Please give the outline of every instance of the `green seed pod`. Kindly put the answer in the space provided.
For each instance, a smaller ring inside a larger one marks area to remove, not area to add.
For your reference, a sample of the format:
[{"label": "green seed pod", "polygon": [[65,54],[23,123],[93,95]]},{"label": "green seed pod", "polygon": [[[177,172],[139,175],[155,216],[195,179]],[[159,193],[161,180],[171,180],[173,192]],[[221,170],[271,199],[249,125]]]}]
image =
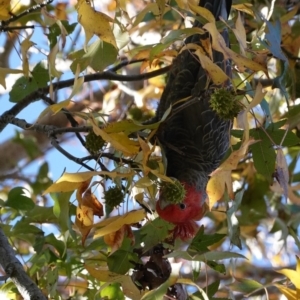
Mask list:
[{"label": "green seed pod", "polygon": [[105,204],[111,207],[115,207],[120,205],[123,201],[124,199],[124,195],[122,190],[116,186],[112,187],[111,187],[106,191],[104,192],[104,196]]},{"label": "green seed pod", "polygon": [[241,103],[237,100],[236,96],[230,90],[223,88],[219,88],[221,89],[215,89],[211,96],[210,101],[210,105],[213,110],[218,114],[220,118],[224,119],[228,119],[230,120],[237,116],[237,115],[242,109]]},{"label": "green seed pod", "polygon": [[102,149],[105,144],[105,142],[102,138],[101,136],[97,136],[92,129],[85,138],[86,138],[86,147],[88,151],[92,154],[96,154],[98,153],[100,149]]},{"label": "green seed pod", "polygon": [[185,196],[186,192],[186,191],[183,185],[176,179],[172,178],[173,179],[173,183],[167,182],[162,182],[160,192],[161,192],[161,196],[163,196],[166,201],[175,204],[177,204],[182,202]]},{"label": "green seed pod", "polygon": [[143,111],[139,108],[138,107],[134,107],[130,109],[129,112],[130,117],[134,120],[139,121],[142,119],[143,115]]}]

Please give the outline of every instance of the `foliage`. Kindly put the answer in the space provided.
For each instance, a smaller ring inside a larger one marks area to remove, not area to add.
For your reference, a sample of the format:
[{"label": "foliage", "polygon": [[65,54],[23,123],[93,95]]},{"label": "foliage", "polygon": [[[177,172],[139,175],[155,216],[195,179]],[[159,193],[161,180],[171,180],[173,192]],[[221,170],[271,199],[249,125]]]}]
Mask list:
[{"label": "foliage", "polygon": [[[0,55],[1,102],[9,96],[10,106],[0,117],[0,132],[8,125],[21,128],[12,139],[0,145],[1,207],[1,228],[26,268],[26,273],[47,297],[55,299],[126,299],[162,299],[166,294],[177,299],[239,299],[256,295],[284,295],[289,299],[299,299],[299,259],[294,255],[300,248],[298,233],[300,220],[299,169],[298,161],[300,136],[299,71],[300,28],[299,5],[291,6],[259,1],[235,1],[229,22],[219,21],[191,1],[95,1],[93,5],[83,0],[79,0],[76,6],[55,2],[34,6],[5,0],[0,3],[0,14],[3,51]],[[233,67],[232,91],[220,89],[214,104],[227,117],[236,116],[231,134],[232,147],[219,168],[212,173],[207,188],[209,210],[195,238],[187,242],[172,239],[172,225],[159,218],[155,212],[155,200],[161,186],[173,186],[173,181],[164,174],[166,162],[155,140],[156,131],[173,112],[170,107],[159,122],[153,124],[141,123],[154,115],[155,105],[166,84],[165,75],[173,59],[183,49],[179,45],[185,38],[196,33],[203,33],[205,28],[212,35],[207,49],[191,48],[215,85],[221,86],[229,77],[206,55],[214,48],[232,60]],[[204,22],[204,29],[185,28],[181,20],[187,16]],[[10,299],[16,299],[19,293],[10,280],[0,286]],[[43,102],[47,107],[25,112],[25,121],[16,115],[26,108],[31,108],[37,102]],[[227,48],[218,32],[228,27],[232,48]],[[49,157],[50,143],[58,155],[54,162]],[[50,171],[55,169],[63,175],[53,178]],[[76,172],[68,170],[69,160],[76,166]],[[10,54],[15,58],[12,63],[8,58]],[[145,44],[142,37],[149,38]],[[225,99],[220,105],[219,98]]]}]

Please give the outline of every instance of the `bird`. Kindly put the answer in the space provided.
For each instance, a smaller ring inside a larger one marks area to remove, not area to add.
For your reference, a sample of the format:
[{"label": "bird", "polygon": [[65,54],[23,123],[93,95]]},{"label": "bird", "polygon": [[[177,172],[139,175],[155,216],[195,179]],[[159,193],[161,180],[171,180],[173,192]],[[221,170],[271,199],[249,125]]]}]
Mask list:
[{"label": "bird", "polygon": [[[169,116],[161,123],[157,133],[157,139],[167,160],[166,175],[179,181],[185,190],[185,196],[180,203],[172,203],[164,197],[164,193],[160,192],[156,207],[156,211],[161,218],[175,225],[173,231],[174,238],[180,237],[183,241],[194,237],[198,228],[196,221],[201,219],[205,213],[205,204],[207,196],[206,189],[210,174],[219,166],[230,145],[230,130],[233,120],[221,118],[210,106],[210,99],[216,88],[223,88],[230,89],[231,63],[229,59],[225,59],[222,53],[212,49],[212,60],[225,72],[229,79],[220,86],[216,86],[201,65],[198,58],[191,47],[180,52],[178,56],[174,59],[168,75],[168,79],[157,108],[153,122],[161,120],[167,109],[172,105],[172,110]],[[217,21],[221,19],[227,20],[231,9],[231,0],[200,0],[199,6],[204,7],[212,13]],[[185,45],[196,44],[201,47],[201,42],[210,38],[209,32],[202,34],[195,34],[186,38]],[[229,46],[228,31],[224,29],[221,33],[228,48]],[[202,28],[203,24],[195,19],[193,27]]]}]

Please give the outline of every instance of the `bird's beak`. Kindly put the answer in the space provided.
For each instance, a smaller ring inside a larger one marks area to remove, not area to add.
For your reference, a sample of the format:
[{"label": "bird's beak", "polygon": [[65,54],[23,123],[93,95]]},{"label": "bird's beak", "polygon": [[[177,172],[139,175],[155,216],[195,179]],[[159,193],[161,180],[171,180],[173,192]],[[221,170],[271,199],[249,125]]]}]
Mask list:
[{"label": "bird's beak", "polygon": [[163,210],[168,206],[171,204],[167,201],[163,199],[160,199],[158,202],[158,204],[161,210]]}]

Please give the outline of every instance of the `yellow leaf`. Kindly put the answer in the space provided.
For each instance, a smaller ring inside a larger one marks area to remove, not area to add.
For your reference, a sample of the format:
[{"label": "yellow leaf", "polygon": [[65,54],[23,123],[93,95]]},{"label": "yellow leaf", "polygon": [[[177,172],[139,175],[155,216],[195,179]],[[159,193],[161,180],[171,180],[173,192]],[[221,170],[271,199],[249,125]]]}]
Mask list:
[{"label": "yellow leaf", "polygon": [[296,257],[297,262],[296,269],[297,273],[299,273],[300,275],[300,259],[297,255]]},{"label": "yellow leaf", "polygon": [[10,10],[10,0],[0,0],[0,19],[1,21],[5,21],[9,19],[11,17]]},{"label": "yellow leaf", "polygon": [[261,83],[259,82],[257,85],[254,97],[253,99],[247,107],[246,105],[246,109],[247,113],[249,111],[257,105],[262,101],[267,92],[265,92],[263,91],[263,87]]},{"label": "yellow leaf", "polygon": [[220,85],[230,78],[228,78],[228,77],[220,67],[212,62],[208,57],[199,50],[198,49],[195,53],[198,57],[200,61],[201,65],[208,73],[213,82],[217,85]]},{"label": "yellow leaf", "polygon": [[59,112],[64,108],[68,107],[69,103],[70,105],[70,100],[67,100],[51,105],[47,107],[42,111],[38,117],[36,122],[39,122],[43,117],[49,113],[51,113],[53,115],[57,114]]},{"label": "yellow leaf", "polygon": [[239,162],[246,154],[249,146],[258,141],[252,140],[247,140],[249,141],[244,141],[239,150],[233,151],[230,155],[216,170],[211,173],[211,177],[207,185],[207,192],[209,199],[209,207],[211,208],[217,200],[218,201],[223,196],[225,189],[227,185],[228,193],[231,199],[234,199],[233,188],[232,190],[231,171],[236,169]]},{"label": "yellow leaf", "polygon": [[146,215],[144,210],[134,210],[136,211],[131,211],[123,215],[107,219],[99,223],[95,224],[96,227],[104,226],[102,228],[98,229],[97,228],[94,235],[94,239],[116,231],[120,229],[123,225],[128,224],[136,223],[140,221],[145,218]]},{"label": "yellow leaf", "polygon": [[238,41],[240,46],[242,56],[243,55],[245,55],[245,49],[247,48],[246,39],[246,32],[244,27],[243,24],[241,17],[240,12],[238,12],[238,16],[235,24],[235,28],[232,28],[232,30],[234,33]]},{"label": "yellow leaf", "polygon": [[92,125],[95,133],[97,135],[101,136],[104,140],[112,145],[115,149],[123,152],[125,156],[136,155],[139,151],[139,146],[138,142],[129,139],[127,135],[126,134],[122,132],[116,133],[112,133],[108,134],[105,130],[100,129],[94,121]]},{"label": "yellow leaf", "polygon": [[232,5],[232,8],[236,9],[236,10],[244,12],[252,16],[253,17],[255,17],[254,12],[253,14],[252,4],[248,3],[244,3],[242,4],[238,4]]},{"label": "yellow leaf", "polygon": [[44,191],[43,195],[45,195],[49,193],[55,192],[59,193],[63,192],[67,192],[76,190],[80,185],[80,183],[70,182],[61,182],[57,183],[57,182],[53,184]]},{"label": "yellow leaf", "polygon": [[114,21],[108,16],[100,12],[96,11],[91,7],[90,2],[83,0],[79,0],[77,6],[78,17],[78,21],[83,27],[86,35],[85,44],[85,48],[94,34],[98,36],[101,40],[111,44],[117,49],[118,49],[114,35],[109,23]]},{"label": "yellow leaf", "polygon": [[64,192],[73,191],[81,186],[82,182],[84,182],[90,179],[94,176],[99,174],[99,172],[81,172],[77,173],[64,173],[63,176],[54,183],[44,191],[43,195],[53,192]]},{"label": "yellow leaf", "polygon": [[284,275],[295,285],[296,289],[298,289],[300,292],[300,273],[294,270],[290,269],[284,269],[276,271]]},{"label": "yellow leaf", "polygon": [[278,284],[274,284],[282,293],[288,300],[298,300],[299,298],[297,296],[297,292],[294,290],[288,288],[282,285]]},{"label": "yellow leaf", "polygon": [[97,269],[91,266],[87,265],[85,265],[86,270],[88,271],[90,275],[97,279],[98,281],[107,282],[117,282],[121,284],[122,285],[122,289],[125,295],[131,299],[136,300],[140,300],[144,292],[140,291],[135,285],[132,280],[130,276],[126,275],[122,275],[108,271],[107,269]]},{"label": "yellow leaf", "polygon": [[57,183],[64,182],[72,182],[81,183],[88,180],[94,176],[99,174],[101,172],[91,171],[86,171],[88,172],[69,173],[64,173],[62,177],[57,181]]},{"label": "yellow leaf", "polygon": [[50,77],[55,77],[59,78],[63,73],[57,70],[55,65],[56,63],[56,59],[59,48],[59,46],[57,42],[56,44],[51,50],[48,56],[48,60],[49,72]]},{"label": "yellow leaf", "polygon": [[232,189],[232,186],[231,171],[224,171],[218,173],[214,176],[212,176],[208,182],[206,189],[207,194],[209,202],[208,204],[209,206],[210,211],[211,209],[215,203],[223,197],[225,190],[226,185],[229,192],[230,198],[233,199],[234,197]]},{"label": "yellow leaf", "polygon": [[92,208],[91,208],[87,206],[81,205],[83,206],[78,206],[76,210],[76,215],[78,219],[81,223],[83,226],[87,227],[93,225],[93,212]]},{"label": "yellow leaf", "polygon": [[71,94],[68,99],[71,99],[74,95],[78,94],[78,93],[82,88],[84,81],[84,77],[79,77],[80,73],[80,68],[79,64],[78,64],[76,69],[74,82],[73,87]]},{"label": "yellow leaf", "polygon": [[224,57],[227,59],[232,59],[235,63],[240,71],[242,72],[247,68],[248,68],[253,71],[264,71],[267,75],[267,70],[265,66],[260,65],[260,64],[238,54],[234,52],[234,51],[227,47],[225,41],[223,37],[218,31],[215,23],[207,23],[203,28],[207,30],[211,35],[212,39],[212,47],[216,50],[223,53]]},{"label": "yellow leaf", "polygon": [[9,74],[16,74],[23,73],[23,70],[12,69],[6,68],[1,68],[0,66],[0,85],[2,85],[6,90],[6,84],[5,77]]},{"label": "yellow leaf", "polygon": [[207,9],[203,7],[196,5],[195,5],[189,1],[188,0],[188,4],[190,8],[194,13],[199,15],[200,16],[204,18],[209,22],[215,23],[215,18],[211,12]]},{"label": "yellow leaf", "polygon": [[28,78],[29,76],[29,64],[27,56],[28,49],[32,46],[36,44],[31,41],[30,42],[31,35],[24,39],[25,40],[21,43],[21,47],[22,63],[22,67],[24,72],[24,76]]}]

